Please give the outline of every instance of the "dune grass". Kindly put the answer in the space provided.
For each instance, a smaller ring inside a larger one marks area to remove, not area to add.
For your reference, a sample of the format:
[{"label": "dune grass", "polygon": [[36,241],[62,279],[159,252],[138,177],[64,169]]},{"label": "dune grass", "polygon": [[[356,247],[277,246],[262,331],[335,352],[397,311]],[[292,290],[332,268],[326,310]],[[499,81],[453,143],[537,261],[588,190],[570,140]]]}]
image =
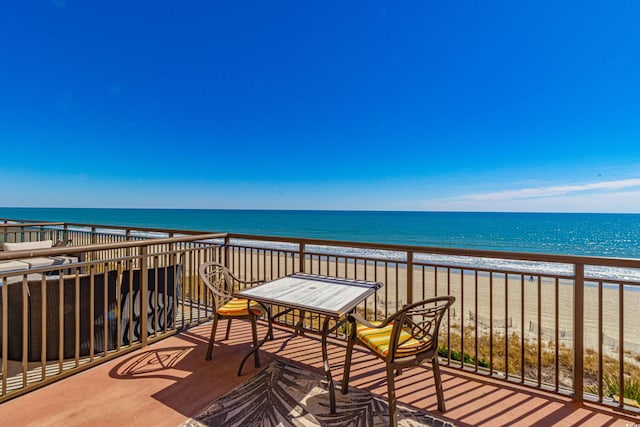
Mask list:
[{"label": "dune grass", "polygon": [[[465,365],[478,367],[504,373],[508,372],[509,376],[522,377],[526,381],[538,382],[538,371],[540,371],[540,383],[555,386],[556,376],[556,349],[553,342],[541,342],[540,355],[537,340],[524,340],[524,352],[522,338],[514,332],[507,338],[500,334],[494,334],[492,343],[489,334],[479,335],[477,339],[477,355],[475,332],[472,328],[465,328],[463,353],[461,335],[451,328],[449,340],[442,333],[439,339],[439,355],[444,358],[448,357],[459,363],[463,358]],[[624,364],[624,396],[630,405],[640,404],[640,366],[632,354]],[[619,359],[606,355],[602,355],[603,397],[616,397],[619,393],[618,375],[619,369]],[[571,388],[573,379],[573,349],[561,343],[557,348],[558,360],[558,386]],[[583,360],[585,392],[598,395],[598,352],[591,349],[585,349]],[[524,370],[522,366],[522,354],[524,354]],[[447,342],[451,343],[451,351],[447,347]]]}]

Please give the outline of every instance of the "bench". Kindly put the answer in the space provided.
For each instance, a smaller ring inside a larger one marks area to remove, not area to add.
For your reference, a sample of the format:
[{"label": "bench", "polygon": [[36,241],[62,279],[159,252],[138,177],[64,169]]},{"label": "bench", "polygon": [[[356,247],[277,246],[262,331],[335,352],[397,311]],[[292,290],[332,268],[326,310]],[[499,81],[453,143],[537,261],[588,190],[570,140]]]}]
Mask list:
[{"label": "bench", "polygon": [[[0,320],[3,315],[3,310],[7,310],[8,351],[7,360],[23,360],[23,334],[27,336],[27,348],[26,361],[31,362],[46,360],[71,359],[75,357],[75,345],[78,340],[80,357],[87,357],[93,349],[94,354],[103,354],[108,351],[140,341],[142,320],[140,313],[146,310],[148,335],[152,335],[174,328],[176,296],[182,268],[180,264],[148,270],[148,300],[141,305],[141,271],[137,269],[120,271],[113,270],[91,276],[84,274],[75,276],[49,277],[44,280],[27,280],[26,285],[27,290],[26,301],[21,284],[10,284],[7,290],[8,304],[5,309],[0,298]],[[79,300],[78,335],[76,335],[76,300]],[[0,342],[2,342],[2,328],[0,328]],[[93,286],[93,302],[90,294]],[[45,307],[45,316],[43,320],[43,307]],[[43,325],[45,340],[43,344]],[[117,313],[121,313],[118,322]],[[0,345],[0,359],[2,350]]]},{"label": "bench", "polygon": [[[75,256],[65,255],[55,255],[57,256],[24,258],[16,260],[0,261],[0,272],[5,272],[51,266],[69,264],[78,262],[79,258]],[[43,240],[45,241],[22,242],[11,243],[6,241],[3,245],[4,251],[9,252],[24,251],[44,249],[48,249],[54,247],[52,240]]]}]

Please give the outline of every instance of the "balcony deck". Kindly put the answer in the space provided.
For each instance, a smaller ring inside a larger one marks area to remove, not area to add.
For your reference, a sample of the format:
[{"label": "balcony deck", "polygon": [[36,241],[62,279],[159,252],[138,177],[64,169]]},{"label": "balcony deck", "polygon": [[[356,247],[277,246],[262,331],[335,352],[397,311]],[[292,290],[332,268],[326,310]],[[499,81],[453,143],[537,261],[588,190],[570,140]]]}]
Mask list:
[{"label": "balcony deck", "polygon": [[[0,419],[3,425],[41,426],[46,425],[82,426],[97,425],[175,426],[196,413],[209,403],[249,377],[258,370],[248,362],[243,377],[236,377],[239,360],[249,350],[250,328],[245,322],[234,322],[230,339],[215,347],[213,361],[204,361],[210,323],[195,327],[169,338],[0,405]],[[444,416],[437,412],[435,392],[429,367],[410,369],[397,379],[397,393],[400,401],[430,411],[461,426],[472,425],[632,425],[640,420],[588,404],[580,405],[573,403],[570,398],[447,368],[442,369],[443,383],[448,412]],[[319,339],[316,335],[294,336],[291,329],[275,327],[275,339],[262,346],[261,359],[264,366],[276,357],[290,359],[320,373],[322,364]],[[351,385],[384,396],[386,388],[383,364],[356,346],[353,360]],[[335,376],[339,382],[345,347],[340,341],[330,341],[329,351]]]}]

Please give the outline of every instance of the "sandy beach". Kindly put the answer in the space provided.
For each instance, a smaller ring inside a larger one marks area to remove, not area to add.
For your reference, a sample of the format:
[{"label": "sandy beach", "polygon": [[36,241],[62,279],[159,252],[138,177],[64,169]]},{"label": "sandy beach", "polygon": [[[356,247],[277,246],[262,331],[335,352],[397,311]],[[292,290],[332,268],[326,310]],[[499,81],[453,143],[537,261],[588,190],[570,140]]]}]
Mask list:
[{"label": "sandy beach", "polygon": [[[488,274],[476,274],[472,271],[465,271],[464,277],[460,269],[438,268],[437,274],[433,268],[423,268],[415,266],[413,276],[413,302],[438,295],[450,294],[457,298],[451,309],[451,322],[453,327],[464,322],[465,327],[475,326],[476,316],[480,333],[488,333],[492,318],[493,334],[524,333],[526,339],[537,340],[539,323],[541,327],[541,341],[549,343],[555,342],[556,315],[559,343],[571,348],[573,337],[573,285],[565,281],[542,277],[539,285],[537,276],[514,274],[509,276],[508,281],[503,274],[494,274],[492,279]],[[319,261],[316,256],[312,262],[307,259],[304,268],[304,272],[382,282],[385,286],[379,290],[376,297],[371,297],[367,302],[367,308],[385,314],[384,300],[387,314],[391,314],[408,301],[406,267],[390,262],[367,263],[350,261],[346,263],[343,257],[336,258],[332,256],[328,262],[325,256]],[[603,353],[616,357],[619,350],[619,286],[604,286],[602,292],[602,315]],[[640,303],[640,292],[624,290],[624,351],[635,355],[640,354],[640,330],[637,326]],[[597,351],[598,343],[598,308],[599,304],[598,287],[587,285],[584,294],[584,346]],[[250,264],[252,277],[284,275],[300,270],[298,258],[280,256],[279,265],[273,256],[254,256]],[[556,287],[558,298],[556,303]]]}]

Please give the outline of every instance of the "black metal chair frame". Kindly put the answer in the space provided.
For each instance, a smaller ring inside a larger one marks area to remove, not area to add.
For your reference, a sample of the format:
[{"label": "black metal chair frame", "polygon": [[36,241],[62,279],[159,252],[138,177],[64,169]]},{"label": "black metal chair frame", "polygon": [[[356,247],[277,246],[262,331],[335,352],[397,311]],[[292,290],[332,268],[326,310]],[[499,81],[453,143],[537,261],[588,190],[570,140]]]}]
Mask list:
[{"label": "black metal chair frame", "polygon": [[[386,357],[370,349],[376,356],[384,361],[386,365],[390,425],[397,425],[395,386],[395,376],[401,374],[403,369],[419,365],[426,360],[430,360],[432,365],[439,410],[444,413],[446,411],[438,361],[438,336],[440,323],[445,313],[455,300],[454,296],[443,296],[428,299],[405,306],[399,311],[380,322],[372,323],[357,313],[352,313],[348,318],[350,326],[343,380],[342,393],[346,394],[348,390],[349,375],[353,348],[356,341],[364,344],[357,336],[356,330],[357,322],[369,328],[376,329],[381,329],[393,324],[388,351]],[[410,334],[412,338],[424,344],[420,345],[403,346],[408,340],[400,341],[402,332]]]},{"label": "black metal chair frame", "polygon": [[[205,284],[213,294],[214,310],[213,314],[214,318],[206,356],[206,360],[211,360],[216,334],[218,324],[220,320],[227,319],[227,324],[225,340],[229,339],[231,324],[232,319],[249,320],[251,324],[253,344],[254,348],[258,346],[257,323],[257,319],[263,315],[266,316],[268,323],[268,330],[266,338],[269,337],[273,338],[271,315],[270,308],[264,304],[247,300],[247,315],[222,315],[217,311],[234,298],[233,293],[241,284],[245,287],[258,285],[265,281],[261,280],[250,281],[241,279],[228,270],[228,268],[217,262],[205,262],[199,266],[199,275]],[[244,365],[251,353],[249,353],[241,362],[238,372],[238,376],[240,376]],[[254,355],[255,367],[260,367],[259,353],[255,350]],[[257,308],[261,313],[257,315],[252,311]]]}]

